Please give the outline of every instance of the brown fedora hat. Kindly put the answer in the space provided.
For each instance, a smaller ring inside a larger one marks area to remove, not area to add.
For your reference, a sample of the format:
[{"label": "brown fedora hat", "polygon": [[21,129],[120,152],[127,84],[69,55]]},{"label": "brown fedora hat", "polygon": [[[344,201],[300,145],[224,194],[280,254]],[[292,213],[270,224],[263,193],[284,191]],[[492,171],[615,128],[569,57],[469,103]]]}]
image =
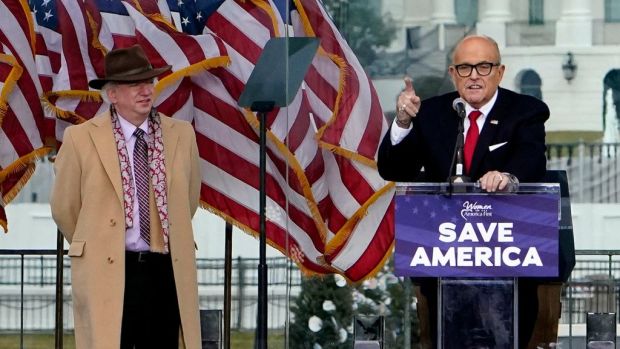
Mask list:
[{"label": "brown fedora hat", "polygon": [[138,44],[130,47],[115,49],[107,53],[104,60],[105,67],[105,78],[89,80],[89,86],[95,89],[99,89],[108,82],[112,81],[117,82],[134,82],[154,78],[171,69],[170,65],[154,69],[148,60],[142,48]]}]

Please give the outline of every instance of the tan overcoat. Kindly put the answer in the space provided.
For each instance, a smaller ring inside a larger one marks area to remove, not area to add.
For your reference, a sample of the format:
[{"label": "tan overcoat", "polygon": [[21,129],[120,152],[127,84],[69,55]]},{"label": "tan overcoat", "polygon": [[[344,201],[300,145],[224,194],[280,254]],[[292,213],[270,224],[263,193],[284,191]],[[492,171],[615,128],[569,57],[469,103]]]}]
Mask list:
[{"label": "tan overcoat", "polygon": [[[55,165],[56,176],[51,198],[52,216],[70,245],[72,287],[76,349],[119,349],[124,291],[125,229],[120,165],[113,133],[110,115],[108,111],[83,124],[67,128],[64,134],[63,144],[58,154]],[[195,247],[191,221],[199,203],[200,181],[199,159],[194,131],[189,123],[162,116],[161,120],[167,181],[167,194],[170,226],[169,243],[179,304],[183,341],[188,349],[197,349],[201,347]],[[151,207],[151,217],[157,217],[156,208]]]}]

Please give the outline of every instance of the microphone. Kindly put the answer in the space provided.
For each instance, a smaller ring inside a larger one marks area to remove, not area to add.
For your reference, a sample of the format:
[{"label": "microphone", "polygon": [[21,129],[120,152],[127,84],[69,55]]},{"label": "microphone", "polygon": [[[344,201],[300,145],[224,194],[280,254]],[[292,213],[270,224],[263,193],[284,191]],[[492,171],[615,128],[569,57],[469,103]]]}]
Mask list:
[{"label": "microphone", "polygon": [[[452,162],[450,168],[449,183],[463,183],[470,182],[470,178],[464,175],[463,148],[464,150],[464,120],[466,116],[465,105],[465,101],[461,98],[454,98],[452,105],[453,109],[457,112],[459,119],[457,134]],[[451,174],[454,168],[454,175]]]},{"label": "microphone", "polygon": [[459,97],[460,98],[455,98],[452,103],[453,108],[461,119],[465,119],[466,115],[465,107],[465,103],[463,99]]}]

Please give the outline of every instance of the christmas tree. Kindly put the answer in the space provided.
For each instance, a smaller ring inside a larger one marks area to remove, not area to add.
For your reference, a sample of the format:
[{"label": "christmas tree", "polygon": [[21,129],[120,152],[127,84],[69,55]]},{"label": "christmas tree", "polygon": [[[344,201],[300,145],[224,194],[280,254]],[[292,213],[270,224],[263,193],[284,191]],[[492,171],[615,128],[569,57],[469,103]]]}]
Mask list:
[{"label": "christmas tree", "polygon": [[341,276],[334,276],[330,275],[323,277],[302,277],[301,291],[292,307],[294,319],[290,327],[290,349],[326,349],[349,348],[353,346],[351,337],[353,316],[352,303],[352,289]]},{"label": "christmas tree", "polygon": [[[293,319],[290,329],[290,347],[294,349],[308,349],[351,348],[353,341],[353,317],[369,315],[373,316],[380,315],[384,317],[385,329],[383,334],[384,348],[405,348],[406,334],[410,334],[410,345],[414,349],[419,341],[417,316],[413,298],[405,286],[405,279],[394,276],[391,262],[373,277],[358,285],[350,287],[342,276],[338,275],[322,277],[313,277],[303,278],[300,293],[292,307]],[[408,306],[410,326],[405,326],[405,310]]]}]

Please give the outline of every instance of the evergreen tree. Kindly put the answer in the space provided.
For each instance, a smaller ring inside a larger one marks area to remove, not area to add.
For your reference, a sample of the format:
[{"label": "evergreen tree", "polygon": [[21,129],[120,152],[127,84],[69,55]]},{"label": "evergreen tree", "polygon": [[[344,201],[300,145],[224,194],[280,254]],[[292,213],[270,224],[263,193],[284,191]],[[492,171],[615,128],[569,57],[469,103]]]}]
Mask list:
[{"label": "evergreen tree", "polygon": [[[353,316],[374,315],[381,315],[385,317],[384,348],[403,348],[405,336],[404,316],[405,308],[409,307],[410,320],[411,348],[415,348],[419,340],[416,309],[412,305],[413,297],[405,298],[404,279],[396,277],[393,273],[393,259],[377,275],[354,287],[346,285],[345,279],[341,275],[328,276],[321,278],[314,277],[308,278],[302,278],[301,291],[291,308],[294,316],[290,329],[290,349],[309,349],[348,348],[352,347],[353,337]],[[342,331],[346,331],[347,339],[341,342]]]},{"label": "evergreen tree", "polygon": [[384,18],[380,10],[381,3],[377,2],[365,0],[324,0],[323,2],[327,12],[329,13],[339,31],[343,36],[359,60],[363,67],[367,67],[375,61],[382,50],[390,45],[396,34],[396,27],[389,16]]},{"label": "evergreen tree", "polygon": [[419,329],[416,310],[412,306],[413,297],[406,298],[405,295],[404,279],[396,277],[393,273],[393,258],[375,277],[367,280],[357,287],[354,293],[354,308],[357,307],[356,312],[357,315],[383,315],[385,320],[384,339],[385,348],[404,348],[404,333],[405,307],[409,307],[410,324],[409,327],[411,338],[410,344],[413,349],[419,341],[418,329]]},{"label": "evergreen tree", "polygon": [[337,285],[334,275],[322,277],[302,277],[301,291],[291,309],[294,316],[290,329],[290,349],[332,349],[352,347],[351,325],[353,320],[352,303],[352,290],[346,283],[342,277],[338,276],[340,280]]}]

